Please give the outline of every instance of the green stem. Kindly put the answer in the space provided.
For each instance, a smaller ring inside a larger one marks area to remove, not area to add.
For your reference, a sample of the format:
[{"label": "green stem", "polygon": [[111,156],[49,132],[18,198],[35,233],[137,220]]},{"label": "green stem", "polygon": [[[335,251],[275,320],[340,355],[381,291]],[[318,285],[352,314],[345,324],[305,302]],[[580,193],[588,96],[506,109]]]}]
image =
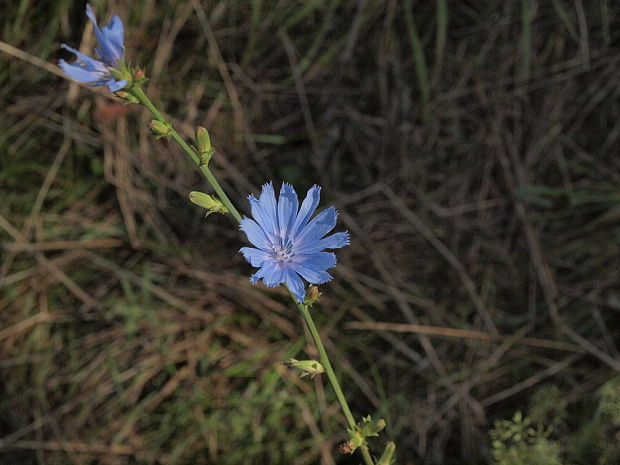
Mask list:
[{"label": "green stem", "polygon": [[[288,292],[300,311],[316,345],[320,355],[320,362],[325,369],[329,381],[340,405],[350,428],[354,428],[356,424],[343,392],[331,364],[319,333],[306,306],[298,301],[287,287]],[[189,146],[175,130],[171,127],[170,136],[190,157],[199,168],[228,210],[238,223],[242,218],[231,202],[206,164],[202,163],[196,151]],[[145,94],[140,85],[135,84],[126,91],[132,95],[153,114],[156,119],[164,123],[168,122]],[[366,443],[360,447],[366,465],[374,465]]]},{"label": "green stem", "polygon": [[[221,201],[237,222],[241,222],[241,216],[228,197],[208,167],[208,165],[201,162],[200,158],[194,149],[191,148],[175,130],[171,127],[170,136],[190,157],[194,163],[198,166],[200,170],[219,197]],[[143,105],[150,111],[157,120],[167,124],[167,121],[146,95],[140,85],[134,85],[126,91],[132,95]]]},{"label": "green stem", "polygon": [[[293,293],[285,286],[292,299],[296,304],[310,332],[316,346],[319,352],[319,360],[323,367],[330,383],[336,395],[338,401],[344,414],[350,429],[355,428],[356,423],[346,399],[331,364],[320,335],[315,325],[306,305],[299,302]],[[366,465],[373,465],[374,463],[371,457],[366,444],[360,447]]]}]

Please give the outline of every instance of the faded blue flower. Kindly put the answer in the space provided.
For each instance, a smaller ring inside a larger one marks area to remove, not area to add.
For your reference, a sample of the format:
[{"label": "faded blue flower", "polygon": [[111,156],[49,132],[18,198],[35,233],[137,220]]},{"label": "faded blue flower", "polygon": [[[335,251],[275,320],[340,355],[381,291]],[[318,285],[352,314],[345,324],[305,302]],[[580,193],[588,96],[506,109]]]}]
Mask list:
[{"label": "faded blue flower", "polygon": [[97,21],[91,6],[87,4],[86,13],[93,25],[96,37],[99,43],[100,48],[95,48],[95,53],[98,59],[91,58],[64,44],[60,46],[76,55],[78,59],[71,64],[61,59],[58,64],[68,76],[77,81],[95,86],[107,85],[110,91],[115,92],[126,86],[129,81],[122,79],[117,79],[110,69],[118,69],[122,62],[124,50],[123,42],[124,38],[124,30],[122,22],[118,16],[113,16],[108,26],[98,27]]},{"label": "faded blue flower", "polygon": [[336,262],[335,254],[323,250],[340,248],[349,244],[349,236],[346,231],[323,237],[336,226],[337,210],[332,206],[310,219],[316,209],[320,199],[320,187],[314,186],[308,192],[299,210],[297,194],[290,184],[283,184],[277,202],[272,182],[262,186],[262,192],[258,199],[253,195],[248,196],[253,219],[245,217],[239,222],[249,241],[257,248],[244,247],[239,250],[251,265],[260,268],[249,280],[254,284],[261,278],[266,286],[272,287],[285,283],[300,303],[304,301],[305,293],[305,286],[300,276],[312,284],[321,284],[331,280],[331,276],[326,270],[335,266]]}]

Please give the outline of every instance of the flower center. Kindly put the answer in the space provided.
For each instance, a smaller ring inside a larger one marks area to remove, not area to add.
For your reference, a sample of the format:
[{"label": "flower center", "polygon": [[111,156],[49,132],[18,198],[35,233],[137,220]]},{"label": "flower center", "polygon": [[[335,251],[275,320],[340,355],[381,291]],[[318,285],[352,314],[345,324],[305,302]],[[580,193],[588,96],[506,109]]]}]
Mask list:
[{"label": "flower center", "polygon": [[292,261],[294,256],[293,247],[292,241],[288,238],[279,238],[277,244],[272,245],[272,249],[274,256],[274,260],[281,262],[288,262]]}]

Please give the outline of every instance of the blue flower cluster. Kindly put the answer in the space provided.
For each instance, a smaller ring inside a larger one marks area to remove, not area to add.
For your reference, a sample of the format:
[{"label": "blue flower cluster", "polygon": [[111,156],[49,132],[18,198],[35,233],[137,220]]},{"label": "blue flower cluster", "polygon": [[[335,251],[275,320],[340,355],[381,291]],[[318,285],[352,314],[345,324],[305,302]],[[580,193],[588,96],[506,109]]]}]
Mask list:
[{"label": "blue flower cluster", "polygon": [[349,244],[349,236],[347,232],[340,232],[324,238],[336,225],[337,212],[334,207],[329,207],[311,219],[318,205],[320,197],[320,187],[314,186],[308,192],[298,212],[298,199],[295,190],[288,184],[283,184],[277,201],[272,183],[264,184],[259,199],[252,195],[248,197],[253,218],[242,218],[240,225],[248,239],[256,248],[244,247],[239,250],[251,265],[260,268],[250,279],[253,284],[262,279],[265,285],[271,287],[285,283],[300,303],[305,299],[305,286],[301,278],[312,284],[321,284],[333,278],[326,270],[336,265],[336,254],[323,250],[340,248]]},{"label": "blue flower cluster", "polygon": [[91,6],[87,4],[86,13],[93,25],[96,37],[100,47],[95,49],[96,59],[87,56],[65,44],[60,45],[76,55],[78,59],[72,63],[68,63],[64,60],[59,60],[59,65],[68,76],[79,82],[97,86],[107,85],[110,91],[115,92],[120,90],[129,84],[125,79],[117,80],[110,69],[118,69],[122,62],[124,51],[124,28],[122,22],[118,16],[113,16],[108,26],[99,28],[97,21]]}]

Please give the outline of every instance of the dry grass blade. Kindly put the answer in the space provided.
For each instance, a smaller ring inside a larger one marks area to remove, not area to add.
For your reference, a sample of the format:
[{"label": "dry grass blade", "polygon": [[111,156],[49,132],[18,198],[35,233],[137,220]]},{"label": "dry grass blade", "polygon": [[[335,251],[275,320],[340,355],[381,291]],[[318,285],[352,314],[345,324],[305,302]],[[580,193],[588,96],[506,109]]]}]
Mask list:
[{"label": "dry grass blade", "polygon": [[554,341],[535,338],[521,337],[488,333],[477,331],[452,328],[405,324],[374,322],[350,322],[345,325],[346,328],[362,330],[421,333],[423,334],[479,340],[491,342],[503,342],[507,341],[512,344],[520,344],[529,346],[581,353],[585,350],[578,345],[570,344],[559,341]]}]

